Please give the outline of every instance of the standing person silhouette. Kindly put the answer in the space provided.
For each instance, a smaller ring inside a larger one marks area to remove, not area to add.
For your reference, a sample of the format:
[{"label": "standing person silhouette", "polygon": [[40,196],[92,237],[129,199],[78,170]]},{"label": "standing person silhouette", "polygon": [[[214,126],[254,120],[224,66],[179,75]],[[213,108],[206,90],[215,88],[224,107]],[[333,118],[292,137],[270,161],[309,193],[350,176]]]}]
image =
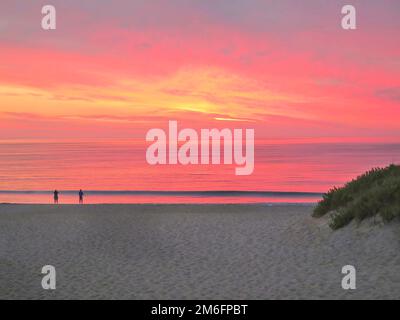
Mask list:
[{"label": "standing person silhouette", "polygon": [[59,193],[56,189],[54,192],[54,203],[57,204],[58,204],[59,200]]},{"label": "standing person silhouette", "polygon": [[83,204],[83,200],[84,194],[82,190],[82,188],[79,192],[79,204]]}]

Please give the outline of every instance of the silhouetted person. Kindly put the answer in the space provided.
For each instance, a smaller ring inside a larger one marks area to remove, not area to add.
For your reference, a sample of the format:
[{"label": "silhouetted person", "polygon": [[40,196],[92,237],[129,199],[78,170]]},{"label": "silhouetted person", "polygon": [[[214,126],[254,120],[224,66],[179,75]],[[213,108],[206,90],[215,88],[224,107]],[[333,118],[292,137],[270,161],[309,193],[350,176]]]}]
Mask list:
[{"label": "silhouetted person", "polygon": [[79,192],[79,204],[83,204],[83,200],[84,194],[82,190],[82,188]]},{"label": "silhouetted person", "polygon": [[59,193],[56,189],[54,192],[54,203],[57,204],[58,204],[59,200]]}]

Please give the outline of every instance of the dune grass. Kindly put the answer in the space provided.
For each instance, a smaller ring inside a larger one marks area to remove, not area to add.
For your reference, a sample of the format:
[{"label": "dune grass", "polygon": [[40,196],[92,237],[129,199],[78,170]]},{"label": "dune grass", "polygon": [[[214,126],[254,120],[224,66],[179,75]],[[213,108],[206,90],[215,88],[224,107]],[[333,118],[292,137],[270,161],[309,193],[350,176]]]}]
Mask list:
[{"label": "dune grass", "polygon": [[343,187],[339,188],[335,187],[325,194],[314,210],[313,217],[320,217],[329,213],[331,217],[330,227],[335,230],[344,226],[355,220],[359,222],[366,218],[380,215],[385,222],[391,221],[396,217],[400,217],[400,166],[396,165],[391,165],[384,168],[375,168],[354,179]]}]

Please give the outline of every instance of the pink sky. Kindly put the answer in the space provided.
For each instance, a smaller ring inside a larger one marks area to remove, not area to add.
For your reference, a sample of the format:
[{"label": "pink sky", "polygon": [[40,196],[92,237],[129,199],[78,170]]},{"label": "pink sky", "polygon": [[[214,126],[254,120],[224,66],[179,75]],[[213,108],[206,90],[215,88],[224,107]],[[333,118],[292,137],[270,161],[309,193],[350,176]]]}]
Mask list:
[{"label": "pink sky", "polygon": [[57,10],[57,31],[43,31],[40,26],[42,1],[15,1],[3,0],[0,5],[0,130],[2,139],[119,138],[125,137],[142,138],[147,130],[154,127],[165,127],[169,119],[179,120],[183,127],[255,127],[258,138],[367,138],[394,139],[400,135],[400,50],[398,33],[400,25],[400,5],[398,1],[353,1],[358,13],[358,30],[345,32],[340,25],[342,1],[305,1],[300,5],[295,1],[161,1],[97,1],[96,5],[80,1],[51,1]]}]

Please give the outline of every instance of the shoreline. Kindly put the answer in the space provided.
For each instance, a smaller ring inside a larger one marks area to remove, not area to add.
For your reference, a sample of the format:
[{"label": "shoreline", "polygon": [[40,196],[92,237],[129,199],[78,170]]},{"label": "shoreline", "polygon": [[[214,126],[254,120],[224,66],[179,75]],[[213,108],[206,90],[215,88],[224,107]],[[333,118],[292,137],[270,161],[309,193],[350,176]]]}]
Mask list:
[{"label": "shoreline", "polygon": [[[159,191],[84,191],[84,204],[125,204],[129,205],[138,204],[194,204],[198,205],[205,204],[266,204],[275,203],[279,204],[316,203],[322,199],[322,195],[317,193],[303,192],[275,192],[253,191],[167,191],[163,192]],[[15,204],[53,204],[53,192],[49,191],[44,192],[42,191],[28,192],[22,191],[4,192],[0,191],[0,203]],[[59,204],[78,204],[78,193],[70,191],[59,191]]]},{"label": "shoreline", "polygon": [[74,206],[79,207],[102,206],[140,206],[187,206],[214,206],[218,207],[223,206],[241,206],[245,207],[252,206],[274,206],[278,207],[295,206],[299,206],[314,207],[317,203],[300,202],[298,203],[274,202],[267,202],[263,203],[259,202],[260,203],[91,203],[85,204],[61,203],[57,204],[47,203],[0,203],[0,206],[35,206],[37,207],[42,206],[63,207],[68,206],[72,207]]}]

